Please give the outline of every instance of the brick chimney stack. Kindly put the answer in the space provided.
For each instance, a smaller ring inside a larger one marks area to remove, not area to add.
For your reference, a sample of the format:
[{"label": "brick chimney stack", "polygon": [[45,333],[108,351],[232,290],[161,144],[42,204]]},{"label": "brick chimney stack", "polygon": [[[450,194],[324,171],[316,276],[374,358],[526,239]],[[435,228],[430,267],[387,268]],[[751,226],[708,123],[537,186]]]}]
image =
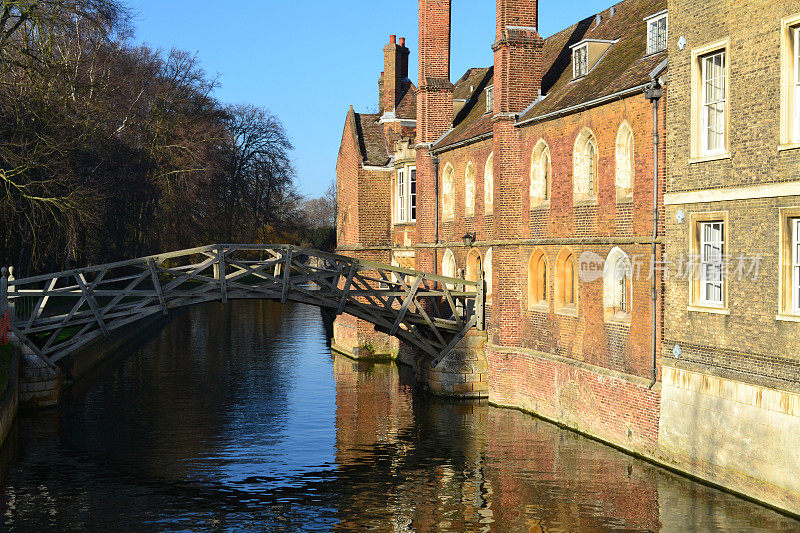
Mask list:
[{"label": "brick chimney stack", "polygon": [[384,70],[379,85],[380,89],[379,104],[381,113],[393,112],[409,85],[408,79],[409,59],[410,51],[405,46],[405,39],[401,38],[398,45],[396,36],[391,34],[389,43],[384,48]]},{"label": "brick chimney stack", "polygon": [[494,89],[495,113],[500,114],[521,112],[537,99],[541,91],[542,73],[542,54],[543,40],[537,31],[538,21],[538,0],[496,0],[497,16],[496,41],[493,47],[495,54]]},{"label": "brick chimney stack", "polygon": [[450,80],[451,18],[451,0],[419,0],[419,89],[417,103],[417,142],[423,144],[432,143],[450,129],[453,119],[453,86]]}]

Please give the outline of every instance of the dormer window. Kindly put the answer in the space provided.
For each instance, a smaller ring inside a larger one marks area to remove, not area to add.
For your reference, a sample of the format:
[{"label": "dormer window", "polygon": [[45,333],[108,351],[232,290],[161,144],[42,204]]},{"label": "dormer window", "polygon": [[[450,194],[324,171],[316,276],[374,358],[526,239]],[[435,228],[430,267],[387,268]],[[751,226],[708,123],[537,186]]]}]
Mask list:
[{"label": "dormer window", "polygon": [[589,68],[588,63],[588,43],[574,49],[573,52],[573,77],[577,78],[585,76],[588,72]]},{"label": "dormer window", "polygon": [[666,10],[645,19],[647,26],[647,55],[663,51],[667,48],[668,26],[668,16]]},{"label": "dormer window", "polygon": [[602,58],[611,46],[618,41],[594,39],[586,39],[571,46],[573,57],[573,79],[577,79],[586,76]]},{"label": "dormer window", "polygon": [[491,85],[486,88],[486,113],[493,113],[494,107],[493,85]]}]

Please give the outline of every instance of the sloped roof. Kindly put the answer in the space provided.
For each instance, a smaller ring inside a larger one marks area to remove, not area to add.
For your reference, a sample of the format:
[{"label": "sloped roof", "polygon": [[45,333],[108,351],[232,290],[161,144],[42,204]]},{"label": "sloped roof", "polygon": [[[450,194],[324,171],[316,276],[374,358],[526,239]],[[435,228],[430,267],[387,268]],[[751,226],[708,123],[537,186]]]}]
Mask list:
[{"label": "sloped roof", "polygon": [[376,166],[384,166],[388,163],[390,158],[387,149],[382,126],[378,122],[380,116],[376,114],[368,114],[354,113],[354,120],[356,131],[356,136],[363,161],[365,165]]},{"label": "sloped roof", "polygon": [[[521,121],[530,119],[616,93],[649,82],[649,73],[661,63],[667,55],[666,51],[646,56],[646,26],[643,19],[667,8],[667,0],[625,0],[613,6],[615,16],[611,17],[611,8],[600,13],[602,20],[598,26],[594,17],[588,18],[546,39],[543,51],[543,63],[545,67],[543,79],[543,93],[546,97],[531,108],[521,117]],[[617,40],[585,77],[573,81],[570,46],[585,39]]]},{"label": "sloped roof", "polygon": [[[596,24],[596,16],[589,17],[545,39],[543,47],[543,68],[542,93],[547,96],[527,110],[519,120],[526,121],[577,105],[595,100],[649,82],[649,75],[666,57],[666,51],[646,56],[646,27],[644,18],[667,9],[667,0],[624,0],[611,8],[602,11],[600,24]],[[491,115],[485,108],[485,87],[491,84],[492,69],[469,69],[459,82],[462,90],[469,89],[469,84],[461,81],[474,78],[472,73],[479,71],[484,73],[484,83],[477,84],[466,106],[455,119],[453,129],[437,142],[435,148],[444,148],[492,132]],[[587,75],[577,80],[572,78],[572,53],[570,46],[586,39],[617,40]],[[612,18],[611,9],[615,12]]]},{"label": "sloped roof", "polygon": [[397,105],[395,111],[396,117],[402,119],[412,119],[416,120],[416,115],[417,109],[416,105],[417,89],[412,83]]}]

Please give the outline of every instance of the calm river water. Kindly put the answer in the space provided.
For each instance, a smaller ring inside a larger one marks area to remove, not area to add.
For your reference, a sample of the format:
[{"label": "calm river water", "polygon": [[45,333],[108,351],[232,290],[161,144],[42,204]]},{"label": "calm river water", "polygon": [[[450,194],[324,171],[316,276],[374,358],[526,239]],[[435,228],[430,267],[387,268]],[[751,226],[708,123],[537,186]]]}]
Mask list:
[{"label": "calm river water", "polygon": [[385,531],[389,532],[470,531],[522,532],[595,531],[767,531],[800,529],[800,524],[768,510],[672,474],[605,446],[519,412],[480,405],[442,402],[415,394],[407,371],[390,365],[362,365],[330,353],[318,309],[254,301],[199,307],[186,311],[162,329],[143,337],[140,346],[104,365],[72,390],[60,409],[20,418],[13,438],[3,449],[0,528],[8,530],[191,531]]}]

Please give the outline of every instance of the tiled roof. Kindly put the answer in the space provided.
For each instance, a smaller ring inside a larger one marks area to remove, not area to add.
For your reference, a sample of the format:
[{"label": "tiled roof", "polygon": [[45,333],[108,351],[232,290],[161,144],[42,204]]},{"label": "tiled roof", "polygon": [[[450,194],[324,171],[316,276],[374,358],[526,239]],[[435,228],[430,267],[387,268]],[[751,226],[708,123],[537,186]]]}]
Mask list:
[{"label": "tiled roof", "polygon": [[416,101],[417,89],[412,83],[397,105],[395,112],[397,118],[406,119],[412,119],[416,120]]},{"label": "tiled roof", "polygon": [[[454,90],[454,98],[458,95],[469,95],[469,99],[464,107],[456,116],[454,120],[455,127],[437,143],[436,147],[447,146],[477,137],[481,135],[492,131],[492,115],[488,113],[486,108],[485,87],[492,84],[493,76],[493,68],[472,68],[457,83]],[[467,92],[471,87],[475,87],[471,94]]]},{"label": "tiled roof", "polygon": [[[666,50],[646,57],[646,27],[644,18],[667,9],[667,0],[624,0],[613,7],[615,16],[611,16],[611,8],[601,11],[601,23],[596,25],[596,16],[589,17],[545,39],[543,49],[543,71],[542,92],[546,97],[533,106],[521,117],[520,121],[528,120],[632,88],[650,81],[649,75],[666,57]],[[466,106],[455,120],[453,129],[436,144],[435,148],[441,148],[472,139],[492,131],[491,116],[485,109],[485,86],[491,84],[492,71],[488,69],[470,69],[456,85],[456,89],[469,90],[469,84],[461,82],[471,78],[474,71],[481,71],[485,73],[484,83],[477,85]],[[570,46],[585,39],[618,40],[586,76],[578,80],[572,80],[572,55]]]},{"label": "tiled roof", "polygon": [[[601,21],[598,26],[594,17],[586,19],[546,39],[543,51],[543,62],[545,69],[543,80],[543,93],[546,97],[531,108],[520,120],[527,120],[622,91],[651,81],[648,74],[666,58],[666,51],[646,56],[646,26],[643,19],[667,8],[667,0],[625,0],[614,6],[614,16],[610,17],[610,9],[601,12]],[[586,76],[573,81],[570,45],[585,39],[617,40]]]},{"label": "tiled roof", "polygon": [[354,120],[356,131],[356,136],[364,164],[372,166],[384,166],[388,163],[390,158],[387,149],[382,126],[378,122],[380,116],[376,114],[366,114],[354,113]]}]

